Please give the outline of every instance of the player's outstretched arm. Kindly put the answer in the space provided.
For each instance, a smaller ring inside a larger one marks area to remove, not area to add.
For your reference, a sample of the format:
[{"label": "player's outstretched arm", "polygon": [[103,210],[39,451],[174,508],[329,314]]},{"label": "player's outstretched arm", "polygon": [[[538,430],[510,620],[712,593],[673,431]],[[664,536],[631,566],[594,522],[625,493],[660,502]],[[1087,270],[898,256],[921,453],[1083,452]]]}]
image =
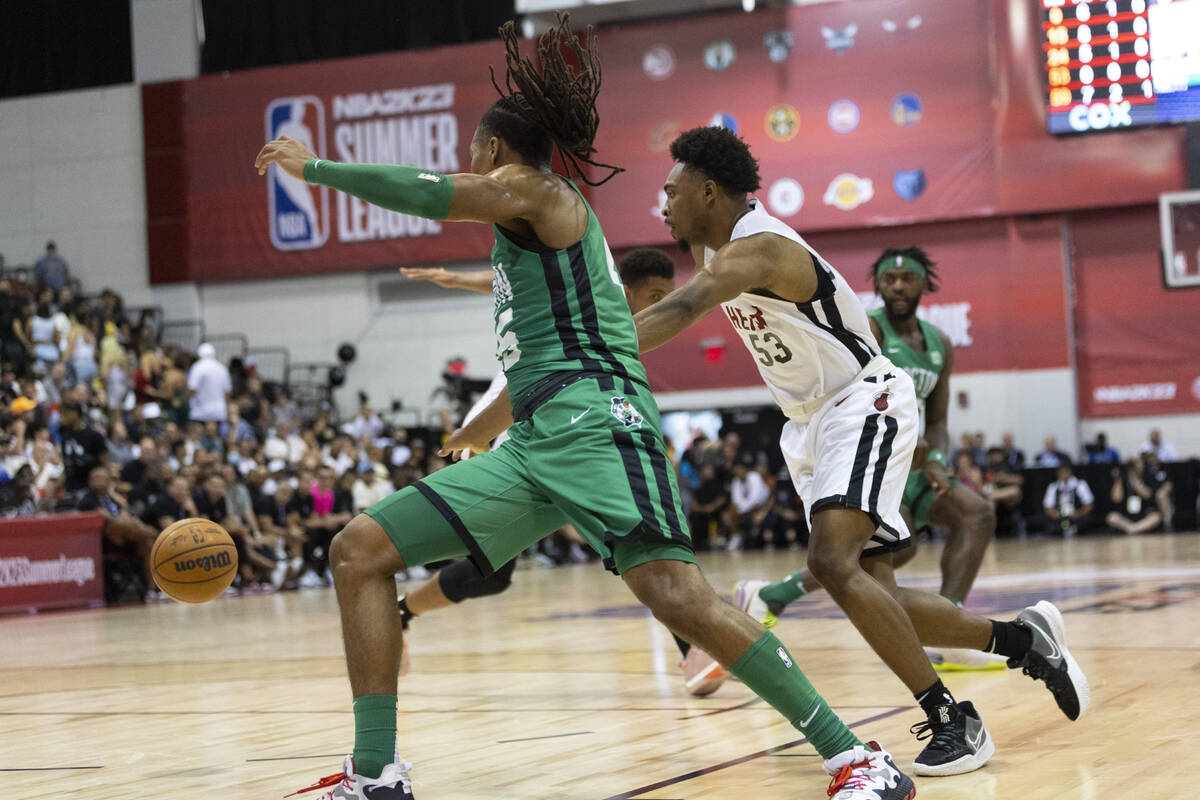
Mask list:
[{"label": "player's outstretched arm", "polygon": [[402,267],[399,271],[404,277],[414,280],[426,280],[445,288],[462,289],[484,294],[492,294],[493,288],[493,270],[488,269],[465,271],[448,270],[440,267],[425,268],[421,267]]},{"label": "player's outstretched arm", "polygon": [[504,166],[486,175],[463,173],[449,175],[415,167],[384,164],[348,164],[320,159],[305,145],[288,137],[280,137],[265,145],[255,159],[255,166],[261,175],[273,162],[294,178],[336,189],[388,210],[437,220],[489,222],[535,218],[547,199],[549,185],[539,171],[515,165]]},{"label": "player's outstretched arm", "polygon": [[707,264],[699,264],[691,279],[662,300],[637,314],[635,318],[640,352],[653,350],[669,341],[721,303],[729,300],[750,289],[772,286],[771,272],[778,256],[778,237],[760,235],[732,241],[720,249]]},{"label": "player's outstretched arm", "polygon": [[463,427],[451,433],[444,442],[439,453],[442,457],[451,456],[457,461],[462,457],[463,451],[484,452],[495,438],[513,424],[511,402],[508,388],[506,385],[492,402]]}]

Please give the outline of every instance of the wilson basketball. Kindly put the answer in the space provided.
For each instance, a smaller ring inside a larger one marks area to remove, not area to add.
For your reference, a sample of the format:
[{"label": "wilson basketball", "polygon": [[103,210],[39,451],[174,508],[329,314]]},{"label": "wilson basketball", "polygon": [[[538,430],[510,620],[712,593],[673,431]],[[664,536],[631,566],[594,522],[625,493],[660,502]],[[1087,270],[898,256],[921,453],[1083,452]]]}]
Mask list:
[{"label": "wilson basketball", "polygon": [[206,519],[190,518],[173,523],[163,530],[154,543],[151,553],[152,575],[157,586],[173,600],[188,603],[205,603],[221,595],[231,584],[237,572],[238,562],[235,544],[230,534],[219,525]]}]

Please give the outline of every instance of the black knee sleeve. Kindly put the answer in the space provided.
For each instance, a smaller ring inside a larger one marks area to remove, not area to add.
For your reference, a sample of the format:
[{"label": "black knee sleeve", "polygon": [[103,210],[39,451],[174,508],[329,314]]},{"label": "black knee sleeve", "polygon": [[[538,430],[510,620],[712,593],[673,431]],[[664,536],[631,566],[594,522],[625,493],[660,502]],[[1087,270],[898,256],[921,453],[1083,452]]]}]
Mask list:
[{"label": "black knee sleeve", "polygon": [[492,575],[485,577],[470,559],[460,559],[441,569],[438,574],[439,585],[447,599],[454,603],[459,603],[466,599],[498,594],[506,590],[511,584],[512,575],[515,568],[515,559],[498,568]]}]

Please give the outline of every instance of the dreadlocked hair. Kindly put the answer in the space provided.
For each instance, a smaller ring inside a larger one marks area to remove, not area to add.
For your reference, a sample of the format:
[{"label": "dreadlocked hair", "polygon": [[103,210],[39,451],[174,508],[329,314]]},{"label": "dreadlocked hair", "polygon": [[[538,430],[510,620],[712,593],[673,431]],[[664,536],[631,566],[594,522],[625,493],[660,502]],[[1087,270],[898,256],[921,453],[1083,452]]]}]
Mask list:
[{"label": "dreadlocked hair", "polygon": [[940,284],[940,279],[935,270],[935,264],[921,247],[912,246],[907,248],[888,248],[871,264],[869,276],[874,286],[877,281],[877,271],[881,262],[889,260],[894,260],[898,257],[909,258],[921,264],[926,269],[926,291],[933,293],[937,292]]},{"label": "dreadlocked hair", "polygon": [[[589,25],[582,42],[570,31],[567,12],[557,12],[557,25],[539,37],[537,49],[540,70],[529,58],[521,56],[514,22],[506,22],[498,31],[505,46],[506,75],[503,89],[497,82],[494,69],[489,67],[493,85],[501,96],[497,106],[504,104],[507,110],[518,115],[542,132],[555,146],[565,167],[589,185],[599,186],[624,169],[594,161],[594,143],[599,123],[596,101],[601,84],[601,68],[596,52],[596,37]],[[603,180],[593,181],[587,177],[581,164],[611,170]],[[568,61],[564,53],[564,44],[580,65],[577,71]],[[504,138],[524,157],[518,143]],[[527,133],[522,139],[534,138]]]}]

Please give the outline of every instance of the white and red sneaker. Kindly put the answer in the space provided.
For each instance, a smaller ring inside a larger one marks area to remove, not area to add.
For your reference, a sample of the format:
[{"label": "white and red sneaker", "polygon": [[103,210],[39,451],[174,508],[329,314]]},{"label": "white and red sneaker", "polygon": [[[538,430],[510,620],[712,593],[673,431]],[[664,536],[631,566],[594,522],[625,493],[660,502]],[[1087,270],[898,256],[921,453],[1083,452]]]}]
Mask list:
[{"label": "white and red sneaker", "polygon": [[679,664],[684,675],[686,691],[693,696],[702,697],[715,692],[731,675],[710,655],[693,644],[689,649],[687,657]]},{"label": "white and red sneaker", "polygon": [[344,761],[342,772],[331,775],[321,779],[315,784],[285,796],[290,797],[323,789],[328,790],[310,800],[414,800],[409,772],[412,768],[412,764],[407,762],[395,762],[386,766],[378,778],[368,778],[354,772],[353,758],[348,755]]},{"label": "white and red sneaker", "polygon": [[912,780],[898,770],[889,754],[875,742],[869,742],[864,746],[860,745],[843,752],[824,762],[824,768],[832,777],[827,793],[834,800],[911,800],[916,797],[916,787]]}]

